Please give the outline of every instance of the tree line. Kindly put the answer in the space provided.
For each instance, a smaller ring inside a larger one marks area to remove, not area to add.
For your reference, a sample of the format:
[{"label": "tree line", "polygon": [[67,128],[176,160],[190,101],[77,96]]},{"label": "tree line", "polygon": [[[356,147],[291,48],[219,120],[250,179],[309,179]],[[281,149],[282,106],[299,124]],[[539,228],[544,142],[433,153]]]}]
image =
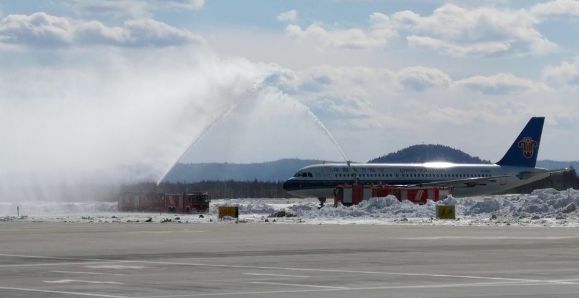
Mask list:
[{"label": "tree line", "polygon": [[193,192],[208,192],[212,199],[233,198],[288,198],[293,197],[282,189],[283,182],[278,181],[274,182],[262,181],[255,180],[251,181],[238,181],[229,180],[225,181],[204,181],[188,183],[162,183],[158,186],[152,182],[146,182],[122,186],[122,192],[137,192],[141,193],[150,192],[174,193]]}]

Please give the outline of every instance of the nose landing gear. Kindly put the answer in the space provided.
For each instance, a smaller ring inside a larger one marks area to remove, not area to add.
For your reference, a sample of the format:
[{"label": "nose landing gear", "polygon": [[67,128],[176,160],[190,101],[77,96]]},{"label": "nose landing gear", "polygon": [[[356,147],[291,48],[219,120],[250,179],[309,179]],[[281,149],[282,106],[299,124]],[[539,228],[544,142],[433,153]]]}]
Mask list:
[{"label": "nose landing gear", "polygon": [[318,199],[320,203],[320,204],[319,208],[320,208],[324,207],[325,201],[326,203],[326,198],[324,197],[321,197],[319,198]]}]

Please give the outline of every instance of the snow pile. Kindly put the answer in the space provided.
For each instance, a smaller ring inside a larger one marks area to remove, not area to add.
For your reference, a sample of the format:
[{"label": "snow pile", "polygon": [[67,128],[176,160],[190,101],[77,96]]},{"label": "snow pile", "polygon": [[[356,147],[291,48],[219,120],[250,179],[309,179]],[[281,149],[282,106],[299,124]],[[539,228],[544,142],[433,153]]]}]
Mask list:
[{"label": "snow pile", "polygon": [[392,196],[381,198],[372,198],[357,205],[348,207],[339,205],[338,207],[328,206],[318,209],[315,205],[309,204],[307,208],[291,208],[297,215],[305,219],[317,219],[321,218],[330,219],[358,218],[387,219],[403,219],[409,217],[413,217],[430,218],[434,216],[434,202],[430,201],[424,205],[417,205],[407,201],[401,202]]},{"label": "snow pile", "polygon": [[254,202],[250,202],[246,204],[239,204],[239,211],[240,213],[251,214],[270,214],[276,211],[276,209],[272,206],[271,205],[264,202],[258,200],[254,200]]},{"label": "snow pile", "polygon": [[517,195],[491,196],[475,198],[468,198],[459,200],[458,206],[461,214],[465,216],[474,216],[484,214],[492,214],[497,217],[512,218],[525,218],[529,217],[542,218],[550,218],[577,217],[579,214],[577,211],[579,204],[579,190],[570,189],[563,191],[559,191],[552,189],[536,190],[528,195]]},{"label": "snow pile", "polygon": [[[401,203],[394,197],[372,198],[356,206],[347,207],[343,206],[334,207],[330,199],[324,208],[320,208],[317,199],[238,199],[212,200],[208,214],[201,215],[195,214],[191,215],[148,213],[117,213],[115,202],[75,203],[32,203],[20,205],[20,214],[27,217],[16,218],[16,203],[0,203],[0,216],[0,221],[61,221],[99,223],[212,223],[228,224],[233,221],[220,221],[217,215],[219,206],[238,206],[240,215],[239,222],[272,223],[349,224],[391,224],[395,223],[414,224],[477,225],[512,225],[579,226],[579,191],[571,189],[562,191],[551,189],[536,190],[532,194],[483,196],[468,198],[457,198],[449,197],[441,202],[428,201],[425,205],[417,205],[406,201]],[[437,204],[455,205],[457,220],[436,220],[435,215],[435,208]]]},{"label": "snow pile", "polygon": [[117,202],[51,202],[29,201],[27,202],[22,202],[18,203],[12,202],[0,202],[0,215],[17,215],[17,210],[18,208],[21,215],[31,214],[38,215],[52,215],[75,214],[89,213],[106,212],[113,212],[117,211]]},{"label": "snow pile", "polygon": [[[561,191],[550,189],[541,189],[530,194],[481,196],[468,198],[457,198],[449,197],[442,201],[437,203],[430,201],[423,205],[418,205],[408,202],[400,202],[394,197],[390,196],[383,198],[372,198],[356,206],[347,207],[343,206],[334,207],[329,205],[319,209],[316,201],[309,201],[301,203],[296,203],[288,207],[287,210],[297,215],[299,219],[307,223],[366,223],[377,224],[400,223],[400,222],[422,224],[462,224],[466,225],[479,224],[521,224],[579,226],[579,190],[572,189]],[[455,205],[457,221],[450,221],[438,220],[434,217],[436,204]]]}]

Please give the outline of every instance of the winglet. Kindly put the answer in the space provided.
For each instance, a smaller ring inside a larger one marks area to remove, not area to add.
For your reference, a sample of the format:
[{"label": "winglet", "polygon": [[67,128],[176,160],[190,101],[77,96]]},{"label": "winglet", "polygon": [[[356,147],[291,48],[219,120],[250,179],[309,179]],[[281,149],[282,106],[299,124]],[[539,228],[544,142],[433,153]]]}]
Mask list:
[{"label": "winglet", "polygon": [[497,164],[503,166],[514,166],[535,168],[536,163],[544,121],[545,117],[532,117],[504,156]]}]

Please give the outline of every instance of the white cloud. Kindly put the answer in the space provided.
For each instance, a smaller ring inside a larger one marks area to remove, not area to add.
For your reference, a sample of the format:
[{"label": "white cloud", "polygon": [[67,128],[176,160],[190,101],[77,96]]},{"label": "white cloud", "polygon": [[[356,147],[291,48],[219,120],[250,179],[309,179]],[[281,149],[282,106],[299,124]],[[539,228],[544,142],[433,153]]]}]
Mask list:
[{"label": "white cloud", "polygon": [[[387,138],[406,139],[413,134],[428,134],[425,127],[420,128],[415,124],[424,122],[425,116],[438,130],[447,125],[468,126],[475,122],[494,123],[506,120],[495,115],[497,110],[503,111],[504,115],[520,116],[540,113],[561,114],[553,107],[549,107],[544,98],[545,94],[556,96],[544,83],[522,78],[506,72],[487,76],[477,75],[453,80],[450,75],[439,69],[421,66],[408,67],[397,70],[374,67],[354,67],[326,65],[297,71],[285,68],[278,68],[267,76],[266,81],[269,86],[274,86],[292,95],[311,107],[313,111],[331,126],[346,130],[352,130],[354,134],[359,134],[363,131],[380,131],[386,128],[397,131],[395,134],[389,133]],[[463,133],[457,129],[457,134]]]},{"label": "white cloud", "polygon": [[39,12],[29,15],[8,15],[0,20],[0,43],[17,45],[50,46],[95,45],[106,45],[126,47],[149,46],[157,47],[168,46],[176,46],[190,44],[202,44],[202,39],[189,31],[175,28],[164,23],[149,19],[127,20],[120,26],[109,26],[97,21],[88,21],[76,20],[63,17],[53,16],[43,12]]},{"label": "white cloud", "polygon": [[[160,8],[164,7],[169,8],[186,9],[195,10],[201,9],[205,4],[205,0],[149,0],[148,2],[152,5]],[[123,0],[121,1],[127,1]],[[144,1],[140,0],[138,1]],[[98,0],[101,1],[103,0]]]},{"label": "white cloud", "polygon": [[435,38],[423,36],[409,36],[406,38],[409,45],[417,47],[422,47],[437,50],[443,53],[453,56],[458,56],[460,57],[469,55],[480,56],[491,56],[500,53],[505,53],[509,51],[509,45],[501,42],[489,42],[469,44],[462,44],[462,45],[451,43]]},{"label": "white cloud", "polygon": [[281,22],[288,23],[292,23],[296,21],[298,16],[298,14],[297,10],[293,9],[282,13],[277,16],[277,20]]},{"label": "white cloud", "polygon": [[455,81],[452,87],[466,89],[471,91],[478,92],[488,95],[501,95],[532,91],[549,90],[549,88],[543,83],[525,79],[516,76],[512,74],[505,73],[502,73],[490,76],[481,76],[479,75]]},{"label": "white cloud", "polygon": [[368,96],[367,89],[386,89],[390,92],[419,92],[431,89],[448,92],[462,90],[489,95],[499,95],[552,90],[543,83],[519,77],[509,73],[501,73],[487,76],[477,75],[454,80],[446,73],[439,69],[421,66],[406,67],[395,71],[384,68],[358,67],[338,67],[326,65],[326,66],[309,68],[301,71],[295,71],[284,68],[277,68],[265,78],[265,82],[291,94],[316,94],[334,98],[357,98],[362,99]]},{"label": "white cloud", "polygon": [[436,87],[448,87],[452,79],[445,73],[438,69],[418,66],[419,67],[410,67],[399,70],[397,74],[397,78],[400,84],[407,89],[417,91],[424,91],[424,90]]},{"label": "white cloud", "polygon": [[308,40],[325,47],[330,47],[352,49],[360,49],[379,48],[383,47],[391,40],[397,36],[396,30],[391,26],[389,16],[379,13],[373,13],[369,19],[370,25],[368,29],[351,28],[347,29],[329,28],[321,24],[315,23],[305,28],[300,27],[299,25],[291,24],[287,26],[286,31],[289,37],[299,40]]},{"label": "white cloud", "polygon": [[540,17],[563,16],[572,16],[579,17],[579,1],[573,0],[553,0],[535,5],[530,9],[531,13],[535,15]]},{"label": "white cloud", "polygon": [[410,45],[418,46],[438,50],[454,56],[479,55],[485,56],[511,54],[543,54],[554,50],[557,46],[545,38],[535,27],[537,21],[531,14],[524,10],[511,11],[490,7],[484,7],[471,9],[463,8],[453,4],[447,4],[435,10],[430,16],[421,16],[411,11],[396,12],[391,18],[400,30],[406,30],[411,33],[407,38]]},{"label": "white cloud", "polygon": [[[277,68],[268,75],[266,80],[268,86],[273,86],[298,98],[307,105],[330,126],[337,126],[341,129],[358,131],[363,130],[374,131],[387,127],[398,131],[402,134],[425,133],[420,130],[414,131],[417,121],[426,116],[438,125],[468,125],[473,122],[480,121],[487,123],[497,122],[496,116],[492,116],[493,111],[501,110],[507,113],[514,111],[525,114],[527,110],[533,110],[538,106],[545,105],[545,101],[531,102],[523,97],[536,95],[551,90],[542,83],[518,77],[512,74],[499,74],[487,76],[473,76],[454,80],[446,73],[440,69],[421,66],[408,67],[397,70],[374,67],[354,67],[326,65],[297,71],[285,68]],[[497,95],[510,95],[506,99]]]},{"label": "white cloud", "polygon": [[198,10],[204,6],[206,0],[68,0],[70,5],[80,12],[87,14],[100,14],[111,15],[121,17],[150,17],[154,11],[172,9]]},{"label": "white cloud", "polygon": [[373,122],[378,115],[373,106],[374,90],[378,88],[396,90],[395,76],[393,72],[386,69],[362,67],[339,67],[327,65],[297,71],[285,68],[279,68],[270,74],[265,81],[268,85],[273,86],[298,98],[312,109],[316,114],[327,122],[335,122],[341,125],[351,125],[355,127],[363,127],[376,126],[378,122]]},{"label": "white cloud", "polygon": [[540,21],[534,14],[524,9],[515,10],[493,7],[484,7],[466,8],[453,4],[446,4],[433,11],[431,15],[422,16],[412,11],[400,11],[390,15],[376,12],[370,15],[368,28],[360,27],[343,28],[314,23],[304,28],[294,24],[288,25],[286,31],[289,36],[301,40],[307,40],[325,47],[333,47],[355,49],[380,48],[386,46],[393,38],[404,35],[409,45],[419,47],[436,50],[452,56],[487,56],[541,54],[549,53],[556,49],[557,45],[549,40],[538,31],[536,27]]},{"label": "white cloud", "polygon": [[579,57],[577,57],[571,61],[563,61],[560,65],[552,66],[548,66],[544,69],[543,74],[543,78],[548,82],[560,85],[566,85],[579,86]]},{"label": "white cloud", "polygon": [[295,71],[285,68],[278,69],[265,80],[277,86],[288,92],[317,92],[331,90],[337,85],[348,84],[350,91],[357,89],[356,85],[362,87],[367,85],[394,82],[394,73],[386,69],[363,67],[341,67],[326,65],[304,69],[300,71]]}]

